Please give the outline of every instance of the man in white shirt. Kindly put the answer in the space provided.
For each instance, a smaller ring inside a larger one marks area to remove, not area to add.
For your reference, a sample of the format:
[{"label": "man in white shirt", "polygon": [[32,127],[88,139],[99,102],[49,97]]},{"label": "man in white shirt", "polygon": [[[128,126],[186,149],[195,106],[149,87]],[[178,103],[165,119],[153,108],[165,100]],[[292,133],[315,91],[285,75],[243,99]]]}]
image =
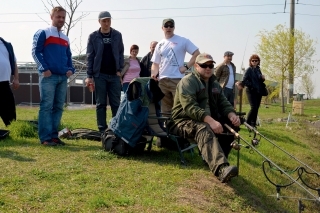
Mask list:
[{"label": "man in white shirt", "polygon": [[235,84],[236,67],[235,66],[231,61],[232,61],[232,57],[235,53],[228,51],[227,50],[224,54],[224,61],[220,64],[219,64],[215,70],[215,75],[220,85],[223,89],[224,94],[233,107],[236,108],[234,104],[235,94],[234,86]]},{"label": "man in white shirt", "polygon": [[[177,85],[180,80],[184,75],[184,74],[195,62],[196,57],[200,54],[199,50],[190,40],[180,36],[174,34],[175,27],[175,23],[173,19],[169,18],[163,20],[162,27],[165,37],[157,44],[153,55],[151,60],[153,63],[151,69],[151,77],[156,80],[159,80],[159,86],[165,95],[161,102],[161,111],[164,113],[170,113],[173,106],[173,102]],[[184,59],[187,52],[192,56],[190,60],[187,64],[184,64]]]},{"label": "man in white shirt", "polygon": [[14,97],[12,91],[10,87],[10,80],[11,76],[14,76],[12,83],[13,90],[19,88],[19,77],[18,70],[13,48],[11,44],[0,37],[0,89],[1,93],[0,106],[0,116],[7,127],[13,120],[16,120],[16,110]]}]

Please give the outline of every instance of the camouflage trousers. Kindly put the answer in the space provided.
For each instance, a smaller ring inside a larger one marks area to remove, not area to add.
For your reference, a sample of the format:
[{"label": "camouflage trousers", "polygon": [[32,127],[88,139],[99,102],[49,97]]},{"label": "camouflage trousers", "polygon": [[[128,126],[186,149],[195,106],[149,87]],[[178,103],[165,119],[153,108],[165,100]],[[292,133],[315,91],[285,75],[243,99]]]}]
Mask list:
[{"label": "camouflage trousers", "polygon": [[[196,142],[204,160],[208,163],[210,169],[216,176],[220,165],[225,163],[229,164],[227,159],[230,152],[232,148],[230,144],[234,141],[234,135],[219,134],[215,134],[207,123],[203,122],[199,122],[191,120],[187,120],[181,122],[174,128],[173,133],[178,135],[184,138],[190,138],[196,141]],[[224,134],[228,130],[224,127]],[[223,122],[219,122],[222,124],[223,126]]]}]

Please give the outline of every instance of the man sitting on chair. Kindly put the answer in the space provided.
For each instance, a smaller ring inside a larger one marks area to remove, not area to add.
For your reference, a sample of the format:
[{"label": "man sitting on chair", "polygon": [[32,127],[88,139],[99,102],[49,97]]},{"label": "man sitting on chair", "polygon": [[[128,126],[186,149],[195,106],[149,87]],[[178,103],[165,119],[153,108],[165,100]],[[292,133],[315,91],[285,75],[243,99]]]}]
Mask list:
[{"label": "man sitting on chair", "polygon": [[185,138],[191,138],[195,140],[204,159],[208,164],[210,169],[213,173],[222,183],[227,182],[233,177],[238,175],[238,168],[235,166],[230,166],[227,159],[231,148],[230,144],[234,141],[233,135],[224,135],[223,132],[227,130],[223,126],[224,122],[237,127],[240,125],[240,119],[236,114],[233,107],[223,94],[222,89],[213,73],[214,62],[211,55],[203,53],[197,56],[194,66],[196,70],[192,73],[182,78],[177,86],[172,113],[172,118],[168,125],[170,132]]}]

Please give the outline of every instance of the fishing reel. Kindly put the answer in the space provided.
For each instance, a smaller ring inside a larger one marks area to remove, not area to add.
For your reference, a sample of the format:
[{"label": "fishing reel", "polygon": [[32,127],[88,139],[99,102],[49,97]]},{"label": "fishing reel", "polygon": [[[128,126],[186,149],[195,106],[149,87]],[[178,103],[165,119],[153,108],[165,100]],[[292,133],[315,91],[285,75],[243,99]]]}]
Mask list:
[{"label": "fishing reel", "polygon": [[236,115],[239,116],[240,122],[240,124],[244,124],[245,120],[246,121],[245,117],[246,113],[244,112],[236,112]]},{"label": "fishing reel", "polygon": [[233,149],[238,150],[240,150],[242,146],[243,147],[248,149],[251,147],[247,146],[246,146],[242,144],[238,143],[235,141],[233,141],[230,145]]},{"label": "fishing reel", "polygon": [[254,138],[251,140],[251,144],[255,147],[258,147],[260,143],[260,139]]},{"label": "fishing reel", "polygon": [[258,136],[260,136],[258,139],[257,135],[256,131],[255,133],[254,131],[254,135],[252,140],[251,141],[252,146],[255,147],[259,147],[261,138],[261,137],[259,134]]}]

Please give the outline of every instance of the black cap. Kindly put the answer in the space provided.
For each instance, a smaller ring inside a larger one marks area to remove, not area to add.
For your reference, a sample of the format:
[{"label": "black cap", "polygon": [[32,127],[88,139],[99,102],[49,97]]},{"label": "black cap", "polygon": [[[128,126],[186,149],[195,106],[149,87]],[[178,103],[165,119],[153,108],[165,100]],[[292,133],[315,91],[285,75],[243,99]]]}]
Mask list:
[{"label": "black cap", "polygon": [[102,11],[101,13],[100,11],[98,18],[101,19],[111,18],[111,14],[107,11]]}]

